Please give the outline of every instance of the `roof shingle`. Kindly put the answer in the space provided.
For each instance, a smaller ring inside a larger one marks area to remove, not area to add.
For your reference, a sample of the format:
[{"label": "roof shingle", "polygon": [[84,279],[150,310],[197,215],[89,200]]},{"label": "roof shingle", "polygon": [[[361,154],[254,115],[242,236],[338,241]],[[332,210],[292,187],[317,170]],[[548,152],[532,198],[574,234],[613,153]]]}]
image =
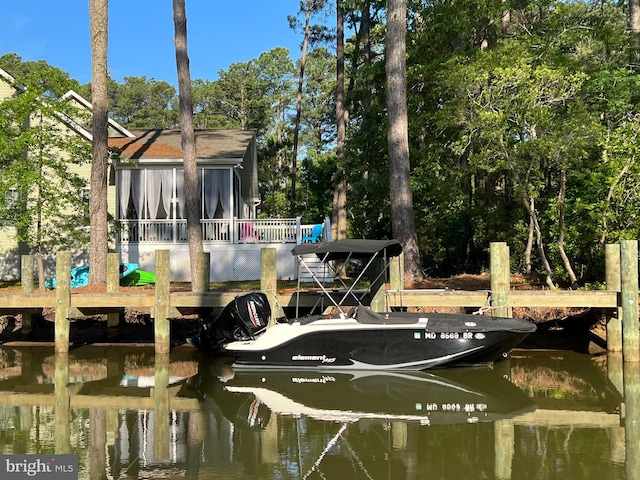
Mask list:
[{"label": "roof shingle", "polygon": [[[147,159],[173,159],[178,160],[183,158],[181,143],[181,130],[161,130],[130,130],[136,138],[109,138],[109,147],[119,149],[123,158],[136,160]],[[255,134],[254,130],[197,130],[195,134],[196,140],[196,155],[198,159],[243,158]]]}]

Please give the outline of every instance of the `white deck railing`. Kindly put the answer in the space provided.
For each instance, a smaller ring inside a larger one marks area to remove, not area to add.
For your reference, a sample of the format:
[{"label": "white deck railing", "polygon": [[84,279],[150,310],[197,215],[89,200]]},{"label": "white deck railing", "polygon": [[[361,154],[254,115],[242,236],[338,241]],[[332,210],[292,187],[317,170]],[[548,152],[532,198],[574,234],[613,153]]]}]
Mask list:
[{"label": "white deck railing", "polygon": [[[300,218],[268,219],[209,219],[201,221],[203,238],[203,242],[208,243],[233,244],[258,243],[300,243],[304,235],[310,233],[314,225],[300,225]],[[175,220],[120,220],[121,229],[119,234],[121,243],[187,243],[186,220],[181,219]]]}]

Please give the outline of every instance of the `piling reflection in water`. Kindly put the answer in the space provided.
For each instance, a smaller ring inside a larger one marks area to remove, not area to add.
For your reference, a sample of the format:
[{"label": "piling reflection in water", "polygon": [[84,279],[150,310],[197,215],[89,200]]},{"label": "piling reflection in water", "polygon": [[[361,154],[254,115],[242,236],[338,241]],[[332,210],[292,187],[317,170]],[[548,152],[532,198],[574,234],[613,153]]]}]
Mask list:
[{"label": "piling reflection in water", "polygon": [[[564,354],[521,355],[492,369],[448,369],[420,373],[308,372],[234,372],[223,358],[208,362],[191,348],[155,355],[153,350],[85,347],[57,356],[52,349],[4,347],[0,349],[0,437],[2,453],[78,453],[81,479],[170,477],[199,479],[214,478],[356,478],[527,479],[576,478],[639,479],[639,375],[637,364],[624,365],[623,393],[618,391],[619,363],[611,382],[606,358]],[[624,418],[619,414],[624,392]]]}]

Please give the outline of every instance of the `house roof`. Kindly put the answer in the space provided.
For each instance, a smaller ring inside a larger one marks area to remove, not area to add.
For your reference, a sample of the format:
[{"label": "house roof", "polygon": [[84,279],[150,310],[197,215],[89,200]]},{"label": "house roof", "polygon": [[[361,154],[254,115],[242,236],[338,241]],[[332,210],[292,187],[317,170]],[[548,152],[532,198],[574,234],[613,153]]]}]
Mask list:
[{"label": "house roof", "polygon": [[0,78],[18,90],[22,91],[26,90],[25,89],[24,85],[17,83],[14,77],[4,70],[0,68]]},{"label": "house roof", "polygon": [[[136,138],[109,138],[109,147],[119,149],[122,157],[127,159],[138,160],[166,159],[171,160],[179,160],[183,158],[181,143],[181,130],[159,130],[130,130]],[[255,136],[255,131],[251,130],[196,130],[195,134],[196,140],[196,155],[198,159],[237,159],[242,160]]]},{"label": "house roof", "polygon": [[[61,97],[62,100],[74,100],[83,108],[92,111],[92,104],[83,97],[73,90],[70,90]],[[110,132],[110,136],[118,136],[133,137],[133,135],[125,128],[110,117],[108,117],[108,123],[111,130]],[[78,129],[82,129],[85,133],[83,133],[87,139],[92,140],[91,127],[82,125],[76,122]]]}]

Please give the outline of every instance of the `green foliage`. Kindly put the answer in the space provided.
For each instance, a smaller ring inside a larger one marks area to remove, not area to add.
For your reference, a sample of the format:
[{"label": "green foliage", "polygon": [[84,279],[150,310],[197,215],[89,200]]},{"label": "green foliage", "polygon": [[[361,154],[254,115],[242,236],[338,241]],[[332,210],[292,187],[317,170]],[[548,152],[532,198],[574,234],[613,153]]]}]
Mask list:
[{"label": "green foliage", "polygon": [[[533,202],[543,245],[554,277],[560,283],[570,278],[558,244],[560,237],[570,265],[584,284],[603,278],[603,244],[640,236],[640,167],[638,162],[640,125],[640,77],[636,69],[637,39],[627,31],[626,6],[611,1],[589,2],[473,0],[427,2],[408,0],[407,66],[409,131],[414,211],[424,270],[434,276],[486,270],[490,241],[508,241],[514,271],[544,270],[538,247],[531,249],[532,265],[524,264],[531,230],[528,206]],[[322,25],[314,26],[314,39],[306,66],[300,138],[296,204],[304,222],[315,223],[331,213],[333,190],[343,176],[347,183],[348,232],[355,237],[384,238],[391,236],[385,83],[385,0],[345,0],[346,52],[345,105],[349,114],[343,163],[335,165],[335,58],[326,41],[331,33]],[[197,79],[192,82],[196,128],[254,128],[258,134],[261,217],[290,216],[293,119],[298,71],[285,48],[275,48],[250,61],[234,63],[214,80]],[[110,104],[114,118],[129,128],[174,128],[177,124],[177,106],[174,88],[153,79],[127,77],[123,84],[110,82]],[[29,108],[15,104],[0,117],[1,165],[15,164],[28,146],[38,145],[35,138],[19,135],[15,120],[24,118]],[[22,62],[14,53],[0,57],[0,66],[27,83],[30,75],[49,70],[42,62]],[[65,73],[52,71],[39,89],[45,98],[55,100],[67,90]],[[304,2],[300,3],[299,21],[310,7],[315,19],[325,20],[327,2]],[[26,170],[13,174],[13,181],[36,182],[35,172]],[[15,220],[16,211],[5,208],[2,218]],[[91,92],[76,85],[85,96]],[[10,182],[3,181],[5,195]]]},{"label": "green foliage", "polygon": [[[494,0],[481,3],[464,1],[460,2],[408,2],[407,72],[411,160],[414,208],[424,269],[435,276],[486,269],[490,241],[507,241],[511,247],[512,263],[517,270],[525,272],[524,258],[530,231],[527,205],[533,200],[545,250],[554,275],[561,281],[569,276],[557,245],[560,234],[571,265],[584,282],[603,277],[603,244],[625,238],[638,238],[637,132],[639,77],[628,65],[635,52],[635,41],[627,31],[625,10],[612,2],[506,2]],[[376,31],[380,4],[372,2],[371,61],[367,65],[359,32],[347,42],[350,123],[347,131],[346,170],[349,182],[348,202],[352,234],[373,237],[389,235],[389,220],[386,145],[383,39]],[[364,2],[345,1],[346,16],[357,28]],[[567,176],[562,218],[559,200],[562,172]],[[532,253],[534,271],[543,268],[535,246]],[[510,15],[508,24],[502,23],[506,9]]]},{"label": "green foliage", "polygon": [[119,84],[113,81],[109,82],[109,100],[110,114],[113,119],[132,129],[146,129],[175,128],[178,124],[178,108],[171,108],[176,96],[176,89],[167,82],[148,79],[144,76],[140,77],[130,77],[124,77],[124,84]]},{"label": "green foliage", "polygon": [[87,182],[76,172],[78,167],[89,161],[91,153],[91,144],[68,127],[73,120],[89,122],[84,113],[58,95],[78,84],[68,80],[64,73],[53,67],[44,68],[40,63],[34,71],[25,70],[25,77],[15,77],[21,86],[17,95],[0,103],[0,157],[4,174],[0,177],[0,222],[6,226],[15,227],[17,241],[39,251],[51,251],[61,246],[70,246],[87,239],[86,231],[83,227],[88,225],[88,214],[86,204]]}]

